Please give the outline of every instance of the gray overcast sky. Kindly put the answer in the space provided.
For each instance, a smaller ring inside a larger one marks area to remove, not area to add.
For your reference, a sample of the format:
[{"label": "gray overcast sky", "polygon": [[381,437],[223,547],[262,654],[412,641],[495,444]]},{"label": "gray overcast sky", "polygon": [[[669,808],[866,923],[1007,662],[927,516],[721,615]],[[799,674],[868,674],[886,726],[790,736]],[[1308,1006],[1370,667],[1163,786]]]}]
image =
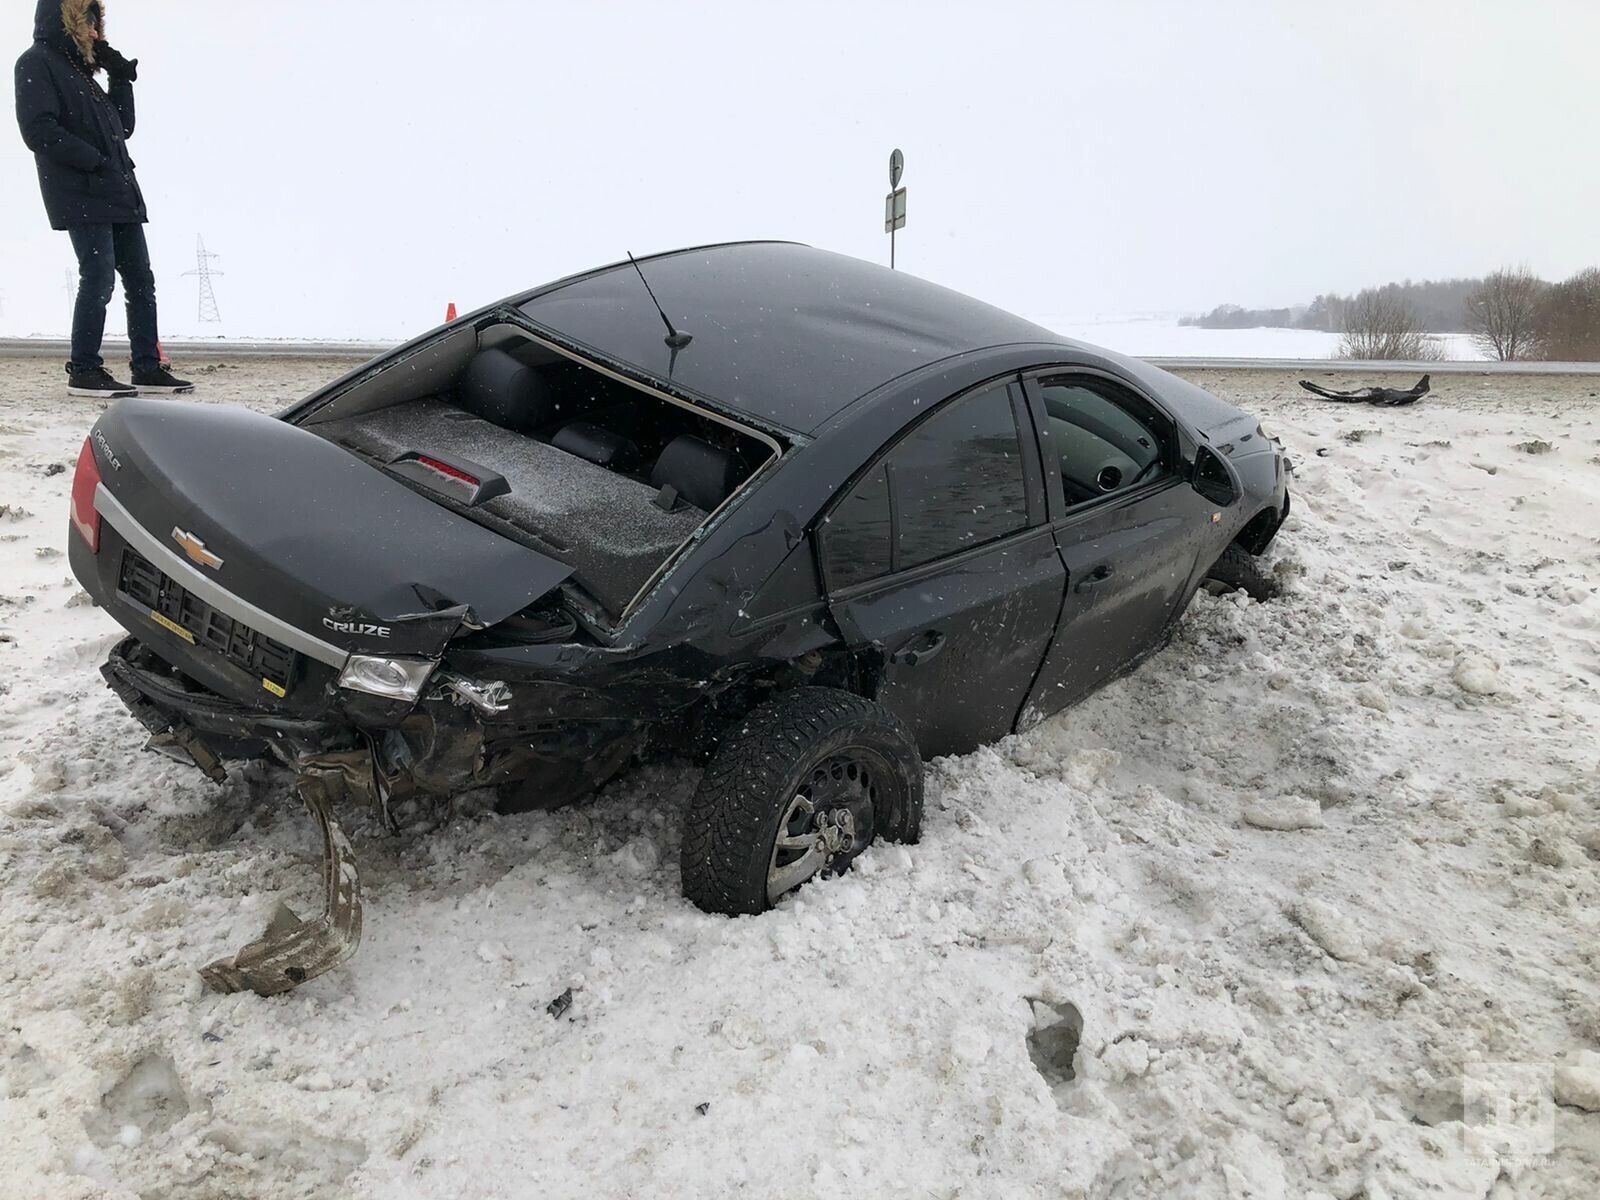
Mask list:
[{"label": "gray overcast sky", "polygon": [[[824,4],[312,2],[230,5],[193,0],[108,0],[110,40],[141,63],[139,129],[131,145],[149,203],[165,333],[392,337],[436,325],[450,299],[466,308],[623,254],[746,237],[784,237],[886,262],[881,218],[889,149],[903,147],[911,202],[899,265],[1049,324],[1072,316],[1200,309],[1225,301],[1285,304],[1395,278],[1472,274],[1517,261],[1556,278],[1599,260],[1600,3],[1591,0],[1167,3]],[[70,243],[47,229],[32,164],[13,126],[0,145],[0,333],[64,333]],[[219,255],[222,327],[197,325],[192,269],[197,231]],[[5,0],[0,29],[10,53],[31,39],[31,0]]]}]

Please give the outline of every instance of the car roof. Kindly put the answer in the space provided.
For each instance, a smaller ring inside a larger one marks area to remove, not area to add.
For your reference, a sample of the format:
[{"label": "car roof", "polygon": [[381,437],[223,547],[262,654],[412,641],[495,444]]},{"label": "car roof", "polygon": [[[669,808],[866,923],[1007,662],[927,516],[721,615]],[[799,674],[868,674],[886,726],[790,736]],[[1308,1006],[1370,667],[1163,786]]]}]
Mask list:
[{"label": "car roof", "polygon": [[860,397],[905,374],[954,355],[1004,345],[1041,342],[1076,349],[1078,344],[993,306],[919,278],[844,255],[789,242],[739,242],[676,251],[639,260],[650,286],[675,327],[692,335],[692,343],[674,353],[665,342],[665,328],[633,266],[626,261],[551,284],[513,300],[530,320],[601,356],[699,395],[731,412],[806,434],[815,430]]}]

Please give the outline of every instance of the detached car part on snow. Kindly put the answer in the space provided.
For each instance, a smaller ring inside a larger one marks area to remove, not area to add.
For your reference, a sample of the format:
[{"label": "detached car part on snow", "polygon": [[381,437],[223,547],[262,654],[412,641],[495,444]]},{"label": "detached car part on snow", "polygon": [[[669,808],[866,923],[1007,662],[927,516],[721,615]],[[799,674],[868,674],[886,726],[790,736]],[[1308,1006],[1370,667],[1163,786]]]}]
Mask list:
[{"label": "detached car part on snow", "polygon": [[1408,389],[1373,387],[1342,391],[1327,388],[1307,380],[1299,380],[1299,387],[1323,399],[1347,403],[1366,403],[1381,406],[1407,406],[1416,403],[1431,391],[1431,375],[1425,373],[1414,386]]},{"label": "detached car part on snow", "polygon": [[1289,511],[1284,458],[1253,418],[1171,374],[1071,340],[906,274],[793,244],[745,242],[644,259],[651,286],[679,328],[667,337],[643,282],[627,262],[573,277],[473,313],[351,373],[274,417],[218,406],[127,400],[110,407],[85,441],[72,491],[71,567],[83,585],[132,635],[112,651],[103,673],[162,749],[220,778],[226,759],[269,757],[293,769],[329,846],[329,912],[207,971],[215,985],[277,991],[340,961],[359,935],[359,902],[328,802],[332,792],[358,794],[387,817],[394,800],[497,786],[509,808],[562,804],[597,788],[650,746],[699,755],[707,769],[686,814],[681,867],[685,894],[708,911],[753,914],[817,875],[843,870],[877,836],[915,841],[921,824],[923,758],[964,752],[1042,719],[1124,672],[1158,647],[1208,576],[1262,594],[1268,584],[1254,565]]}]

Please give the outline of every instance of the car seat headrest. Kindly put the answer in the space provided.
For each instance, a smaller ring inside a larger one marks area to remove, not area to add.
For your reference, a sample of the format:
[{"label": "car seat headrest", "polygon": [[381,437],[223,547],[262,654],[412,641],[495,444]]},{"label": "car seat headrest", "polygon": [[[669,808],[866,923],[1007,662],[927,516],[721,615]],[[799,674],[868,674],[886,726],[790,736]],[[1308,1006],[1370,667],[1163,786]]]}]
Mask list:
[{"label": "car seat headrest", "polygon": [[554,406],[547,387],[537,370],[524,364],[503,349],[489,349],[477,353],[468,365],[460,390],[460,404],[463,409],[497,425],[519,431],[532,429],[549,421]]},{"label": "car seat headrest", "polygon": [[552,444],[559,449],[601,466],[627,471],[637,464],[640,451],[631,440],[611,430],[581,420],[571,422],[563,426],[552,439]]},{"label": "car seat headrest", "polygon": [[669,442],[661,453],[651,473],[651,486],[658,488],[670,485],[687,502],[708,512],[720,506],[739,483],[738,464],[732,454],[694,436],[681,435]]}]

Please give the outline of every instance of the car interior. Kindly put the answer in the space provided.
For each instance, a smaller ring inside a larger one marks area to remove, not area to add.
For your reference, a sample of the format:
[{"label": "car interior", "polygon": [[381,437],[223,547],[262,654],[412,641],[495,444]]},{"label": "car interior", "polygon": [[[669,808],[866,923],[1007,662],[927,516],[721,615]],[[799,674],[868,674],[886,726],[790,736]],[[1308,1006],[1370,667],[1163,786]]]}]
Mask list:
[{"label": "car interior", "polygon": [[404,359],[343,391],[301,418],[301,423],[456,511],[564,562],[602,625],[616,622],[674,552],[779,450],[775,444],[715,414],[681,404],[568,358],[510,326],[502,324],[464,342],[456,333],[420,363]]},{"label": "car interior", "polygon": [[1041,391],[1053,441],[1058,451],[1062,485],[1068,506],[1089,503],[1149,481],[1158,475],[1164,462],[1162,425],[1155,413],[1143,417],[1131,410],[1132,396],[1119,403],[1110,397],[1110,386],[1083,379],[1045,380]]}]

